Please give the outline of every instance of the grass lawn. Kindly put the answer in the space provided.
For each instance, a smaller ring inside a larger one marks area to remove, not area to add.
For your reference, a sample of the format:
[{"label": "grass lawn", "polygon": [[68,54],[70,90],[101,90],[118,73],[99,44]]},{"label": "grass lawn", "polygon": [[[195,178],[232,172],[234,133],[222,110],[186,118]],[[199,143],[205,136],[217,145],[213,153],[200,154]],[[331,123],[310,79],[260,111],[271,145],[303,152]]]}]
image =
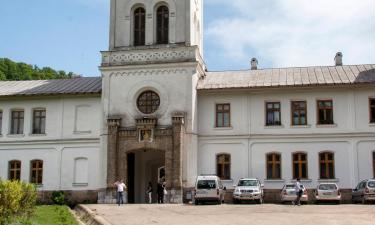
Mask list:
[{"label": "grass lawn", "polygon": [[38,225],[79,225],[69,211],[68,207],[66,206],[49,206],[45,205],[47,206],[38,206],[36,210],[36,212],[33,218],[32,219],[33,224]]}]

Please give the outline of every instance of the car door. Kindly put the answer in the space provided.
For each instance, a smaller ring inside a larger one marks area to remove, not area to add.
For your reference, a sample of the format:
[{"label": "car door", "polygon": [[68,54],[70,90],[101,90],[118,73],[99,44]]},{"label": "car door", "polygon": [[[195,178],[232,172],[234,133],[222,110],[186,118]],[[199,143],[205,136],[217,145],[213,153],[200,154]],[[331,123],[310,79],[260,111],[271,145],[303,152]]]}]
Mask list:
[{"label": "car door", "polygon": [[360,188],[363,182],[362,180],[356,187],[353,191],[352,196],[353,194],[353,199],[356,201],[358,201],[360,197]]}]

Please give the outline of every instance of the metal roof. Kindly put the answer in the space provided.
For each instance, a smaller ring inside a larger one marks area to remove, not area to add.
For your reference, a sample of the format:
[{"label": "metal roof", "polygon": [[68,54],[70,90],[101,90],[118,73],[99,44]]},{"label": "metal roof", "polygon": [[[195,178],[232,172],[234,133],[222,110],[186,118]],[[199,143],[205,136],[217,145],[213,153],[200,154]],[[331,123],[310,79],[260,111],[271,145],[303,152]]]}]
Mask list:
[{"label": "metal roof", "polygon": [[19,81],[0,81],[0,96],[24,96],[47,95],[75,94],[97,94],[101,93],[102,87],[101,77],[82,77],[78,78],[67,79],[53,80],[41,80]]},{"label": "metal roof", "polygon": [[208,72],[206,72],[206,77],[198,82],[198,89],[204,90],[215,89],[249,88],[281,87],[296,86],[340,85],[349,84],[375,83],[375,64],[370,64],[366,65],[338,66],[297,67],[295,68],[286,68],[264,69],[240,71]]}]

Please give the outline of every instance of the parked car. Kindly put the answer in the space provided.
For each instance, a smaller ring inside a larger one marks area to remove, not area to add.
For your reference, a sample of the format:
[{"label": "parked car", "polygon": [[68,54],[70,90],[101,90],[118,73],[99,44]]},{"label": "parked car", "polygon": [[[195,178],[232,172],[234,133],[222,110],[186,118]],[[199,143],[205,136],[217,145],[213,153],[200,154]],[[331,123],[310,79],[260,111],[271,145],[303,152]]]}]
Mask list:
[{"label": "parked car", "polygon": [[324,201],[334,201],[338,203],[342,202],[341,201],[341,193],[339,187],[334,183],[322,183],[318,185],[316,190],[315,191],[315,199],[317,202]]},{"label": "parked car", "polygon": [[226,189],[222,184],[222,183],[219,177],[215,176],[198,176],[197,179],[195,187],[194,195],[195,199],[195,204],[197,205],[200,203],[213,202],[217,202],[215,203],[220,204],[224,202],[224,197]]},{"label": "parked car", "polygon": [[241,203],[241,201],[246,200],[254,200],[258,203],[261,204],[263,201],[263,186],[259,180],[258,179],[250,178],[243,178],[238,181],[238,182],[233,193],[233,203]]},{"label": "parked car", "polygon": [[363,203],[364,204],[370,201],[375,201],[375,179],[367,179],[369,180],[364,180],[360,182],[352,192],[352,200],[354,203],[359,202]]},{"label": "parked car", "polygon": [[[282,203],[295,201],[294,200],[296,199],[297,195],[295,191],[295,184],[293,183],[288,183],[286,184],[285,184],[280,194],[280,198]],[[307,202],[308,200],[308,196],[307,191],[303,184],[301,184],[301,187],[303,191],[303,193],[300,200],[302,202]]]}]

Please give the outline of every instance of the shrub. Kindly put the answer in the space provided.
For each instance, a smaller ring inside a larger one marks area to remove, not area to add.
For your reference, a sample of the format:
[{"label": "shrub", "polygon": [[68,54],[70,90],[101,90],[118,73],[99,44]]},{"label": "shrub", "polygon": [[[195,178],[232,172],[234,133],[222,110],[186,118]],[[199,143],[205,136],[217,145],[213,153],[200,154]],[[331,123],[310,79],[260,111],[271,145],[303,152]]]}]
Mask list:
[{"label": "shrub", "polygon": [[18,181],[4,181],[0,180],[0,223],[1,225],[10,223],[21,220],[26,221],[32,216],[35,210],[36,201],[37,195],[34,185]]},{"label": "shrub", "polygon": [[64,205],[66,203],[65,200],[65,196],[64,192],[60,191],[54,191],[52,194],[52,200],[54,204],[60,205]]}]

